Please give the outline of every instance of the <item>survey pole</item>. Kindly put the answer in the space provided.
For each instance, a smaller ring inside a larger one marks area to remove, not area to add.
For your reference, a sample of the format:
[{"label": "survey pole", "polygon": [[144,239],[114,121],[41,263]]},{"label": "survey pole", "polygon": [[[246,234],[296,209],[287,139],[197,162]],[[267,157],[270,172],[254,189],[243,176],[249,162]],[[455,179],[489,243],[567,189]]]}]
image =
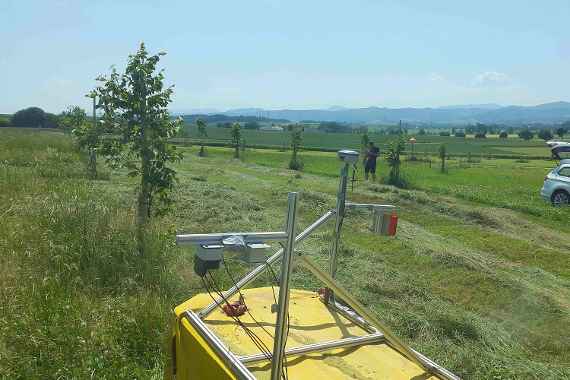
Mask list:
[{"label": "survey pole", "polygon": [[344,162],[340,172],[340,181],[337,195],[335,228],[333,234],[333,238],[329,258],[329,270],[331,277],[335,278],[337,269],[337,263],[338,249],[339,247],[341,230],[345,212],[345,206],[349,168],[349,162]]},{"label": "survey pole", "polygon": [[288,236],[282,259],[279,290],[278,311],[277,319],[275,328],[273,353],[272,358],[271,380],[280,380],[282,375],[283,367],[283,359],[285,352],[286,339],[288,332],[290,275],[292,271],[292,261],[294,253],[295,239],[295,223],[298,194],[297,192],[290,192],[288,198],[288,210],[286,231]]}]

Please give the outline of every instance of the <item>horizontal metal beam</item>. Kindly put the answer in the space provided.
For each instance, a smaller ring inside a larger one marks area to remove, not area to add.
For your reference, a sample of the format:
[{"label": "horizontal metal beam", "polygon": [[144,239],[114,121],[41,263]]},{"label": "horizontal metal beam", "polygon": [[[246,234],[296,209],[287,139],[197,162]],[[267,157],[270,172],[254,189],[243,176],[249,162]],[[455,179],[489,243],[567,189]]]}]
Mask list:
[{"label": "horizontal metal beam", "polygon": [[[223,293],[223,297],[227,299],[235,295],[238,291],[249,283],[254,280],[266,270],[268,265],[270,265],[280,260],[283,253],[283,249],[279,249],[276,253],[269,257],[266,261],[255,268],[238,281],[233,287]],[[335,214],[335,210],[330,210],[314,222],[298,235],[295,237],[295,244],[299,243],[311,234],[317,228],[328,221]],[[202,319],[207,316],[223,302],[222,298],[218,297],[215,302],[210,303],[208,306],[201,310],[198,314]]]},{"label": "horizontal metal beam", "polygon": [[[344,348],[379,343],[384,341],[384,335],[381,333],[375,333],[366,336],[345,338],[337,340],[311,344],[301,346],[292,348],[285,351],[285,356],[291,356],[317,352],[327,351],[340,348]],[[246,355],[237,358],[244,364],[251,364],[269,359],[264,354],[260,353],[256,354]]]},{"label": "horizontal metal beam", "polygon": [[287,240],[287,233],[282,231],[277,232],[240,232],[200,234],[184,234],[176,235],[176,243],[181,245],[188,244],[221,244],[223,240],[232,236],[240,236],[244,238],[245,243],[276,240]]},{"label": "horizontal metal beam", "polygon": [[191,325],[196,331],[208,344],[228,367],[238,380],[256,380],[255,376],[248,370],[245,366],[222,342],[204,323],[193,311],[189,310],[183,314]]}]

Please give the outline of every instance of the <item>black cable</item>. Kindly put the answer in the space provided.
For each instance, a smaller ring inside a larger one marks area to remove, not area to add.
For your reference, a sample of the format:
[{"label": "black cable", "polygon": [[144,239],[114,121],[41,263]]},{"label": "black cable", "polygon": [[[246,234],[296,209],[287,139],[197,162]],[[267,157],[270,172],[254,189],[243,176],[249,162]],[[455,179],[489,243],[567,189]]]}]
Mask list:
[{"label": "black cable", "polygon": [[[287,329],[284,342],[283,349],[285,351],[287,339],[289,334],[290,322],[290,317],[288,312],[287,317]],[[287,358],[285,354],[283,357],[284,362],[283,369],[284,367],[284,372],[283,377],[288,380],[288,378]],[[266,265],[274,279],[275,283],[278,284],[278,280],[277,276],[272,267],[268,262]],[[275,290],[272,283],[271,288],[272,286],[272,288],[275,304],[278,304],[276,297]]]},{"label": "black cable", "polygon": [[[258,348],[265,355],[266,359],[271,360],[271,352],[267,346],[260,337],[248,327],[236,316],[230,316],[246,333]],[[228,300],[218,288],[216,284],[215,280],[210,272],[207,273],[210,274],[210,278],[212,282],[211,284],[214,291],[219,297],[223,299],[226,304],[231,307]]]},{"label": "black cable", "polygon": [[249,309],[245,303],[245,298],[242,293],[235,280],[231,274],[226,264],[225,258],[222,255],[223,264],[224,268],[234,287],[236,288],[246,307],[246,311],[253,321],[267,334],[274,340],[274,336],[259,322],[257,320],[251,313]]},{"label": "black cable", "polygon": [[[266,263],[267,268],[268,267],[270,275],[272,275],[275,282],[275,285],[277,285],[278,281],[277,277],[274,272],[270,264],[268,263]],[[274,289],[273,280],[272,282],[270,278],[270,284],[272,291],[275,304],[276,306],[278,303],[276,296],[275,287]]]},{"label": "black cable", "polygon": [[[256,335],[235,316],[230,316],[244,331],[254,344],[261,352],[265,356],[267,360],[271,360],[271,354],[269,350],[259,338],[257,335]],[[205,277],[202,277],[202,282],[208,293],[218,307],[222,307],[221,306],[211,293],[210,287],[207,283]],[[227,299],[223,295],[215,286],[215,282],[213,278],[210,273],[210,277],[212,278],[212,290],[222,298],[225,303],[229,305]]]},{"label": "black cable", "polygon": [[[273,355],[271,351],[259,336],[248,327],[236,316],[230,316],[244,331],[252,341],[256,347],[260,350],[267,360],[271,361]],[[230,307],[231,307],[228,300],[218,288],[211,272],[206,273],[210,275],[212,290]],[[288,372],[286,355],[283,355],[284,366],[282,364],[282,377],[284,380],[288,380]],[[243,295],[226,266],[225,259],[221,258],[224,260],[224,266],[229,276],[242,299],[244,299]],[[285,349],[290,327],[290,321],[289,314],[287,314],[287,329],[283,345],[283,349]],[[221,307],[220,305],[212,295],[204,277],[202,279],[204,285],[208,292],[209,296],[213,299],[215,304]],[[273,337],[253,316],[247,309],[247,304],[246,309],[251,318],[272,338]],[[275,280],[275,282],[278,282],[277,276],[270,265],[268,265],[269,269]],[[273,285],[271,285],[275,302],[277,303],[275,292]]]}]

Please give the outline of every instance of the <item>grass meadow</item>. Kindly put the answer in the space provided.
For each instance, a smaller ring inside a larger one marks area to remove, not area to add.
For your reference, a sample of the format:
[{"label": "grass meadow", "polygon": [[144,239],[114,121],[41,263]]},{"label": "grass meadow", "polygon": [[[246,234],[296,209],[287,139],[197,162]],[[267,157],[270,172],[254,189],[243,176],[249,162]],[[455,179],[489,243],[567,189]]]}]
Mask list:
[{"label": "grass meadow", "polygon": [[[485,139],[476,139],[471,136],[465,138],[447,137],[428,135],[420,136],[412,131],[408,132],[410,136],[414,136],[417,140],[414,148],[416,152],[433,154],[437,153],[440,145],[445,144],[449,154],[462,155],[471,154],[477,156],[483,155],[512,156],[550,157],[550,152],[543,140],[535,139],[528,141],[523,140],[512,134],[508,139],[500,139],[495,135],[490,135]],[[303,147],[314,149],[336,150],[344,148],[360,149],[361,135],[356,133],[326,133],[315,130],[307,129],[303,136]],[[248,145],[268,146],[283,149],[288,147],[290,143],[290,133],[286,131],[259,131],[242,129],[242,135]],[[186,124],[185,129],[189,139],[177,139],[181,141],[192,142],[202,141],[209,143],[229,144],[231,140],[230,129],[211,126],[207,127],[208,138],[201,138],[195,126]],[[369,133],[370,139],[380,146],[384,146],[392,140],[395,136],[382,135],[375,133]],[[411,150],[411,145],[407,144],[406,150]]]},{"label": "grass meadow", "polygon": [[[286,169],[289,152],[246,149],[242,160],[233,159],[231,149],[207,147],[207,157],[197,157],[198,147],[184,147],[185,159],[178,165],[179,181],[174,194],[176,204],[168,214],[154,220],[149,230],[145,257],[137,256],[134,226],[135,183],[121,171],[110,171],[101,164],[99,180],[87,180],[84,159],[67,136],[58,133],[0,130],[0,379],[74,379],[161,378],[168,351],[166,343],[172,307],[202,290],[198,279],[192,272],[192,251],[174,246],[175,232],[215,232],[233,230],[270,230],[283,227],[287,191],[300,191],[299,225],[304,227],[335,204],[338,164],[333,153],[301,152],[306,171],[298,173]],[[370,222],[366,212],[352,212],[345,222],[338,279],[413,347],[466,379],[570,379],[570,246],[569,209],[554,209],[539,199],[538,192],[552,161],[483,160],[477,163],[451,159],[447,173],[438,172],[438,162],[404,162],[403,169],[411,188],[403,189],[359,180],[348,196],[353,201],[397,204],[400,217],[398,235],[394,238],[371,235],[368,230]],[[325,226],[298,248],[326,266],[332,225]],[[296,288],[315,289],[320,284],[301,268],[295,269],[293,282]],[[227,288],[231,282],[221,272],[215,275]],[[383,162],[378,166],[381,176],[388,172]],[[248,268],[236,266],[238,272]]]}]

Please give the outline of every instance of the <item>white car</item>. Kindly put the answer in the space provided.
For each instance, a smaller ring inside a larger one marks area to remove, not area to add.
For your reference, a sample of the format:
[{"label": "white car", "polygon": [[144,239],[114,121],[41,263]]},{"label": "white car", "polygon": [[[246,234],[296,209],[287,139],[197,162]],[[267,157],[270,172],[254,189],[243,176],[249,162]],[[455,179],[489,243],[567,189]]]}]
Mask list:
[{"label": "white car", "polygon": [[544,180],[544,184],[540,192],[542,197],[556,206],[567,205],[570,203],[570,159],[565,159],[560,161],[560,165],[555,168],[548,173]]},{"label": "white car", "polygon": [[546,142],[547,145],[552,148],[559,145],[570,145],[570,143],[569,142],[561,141],[557,141],[551,140]]}]

